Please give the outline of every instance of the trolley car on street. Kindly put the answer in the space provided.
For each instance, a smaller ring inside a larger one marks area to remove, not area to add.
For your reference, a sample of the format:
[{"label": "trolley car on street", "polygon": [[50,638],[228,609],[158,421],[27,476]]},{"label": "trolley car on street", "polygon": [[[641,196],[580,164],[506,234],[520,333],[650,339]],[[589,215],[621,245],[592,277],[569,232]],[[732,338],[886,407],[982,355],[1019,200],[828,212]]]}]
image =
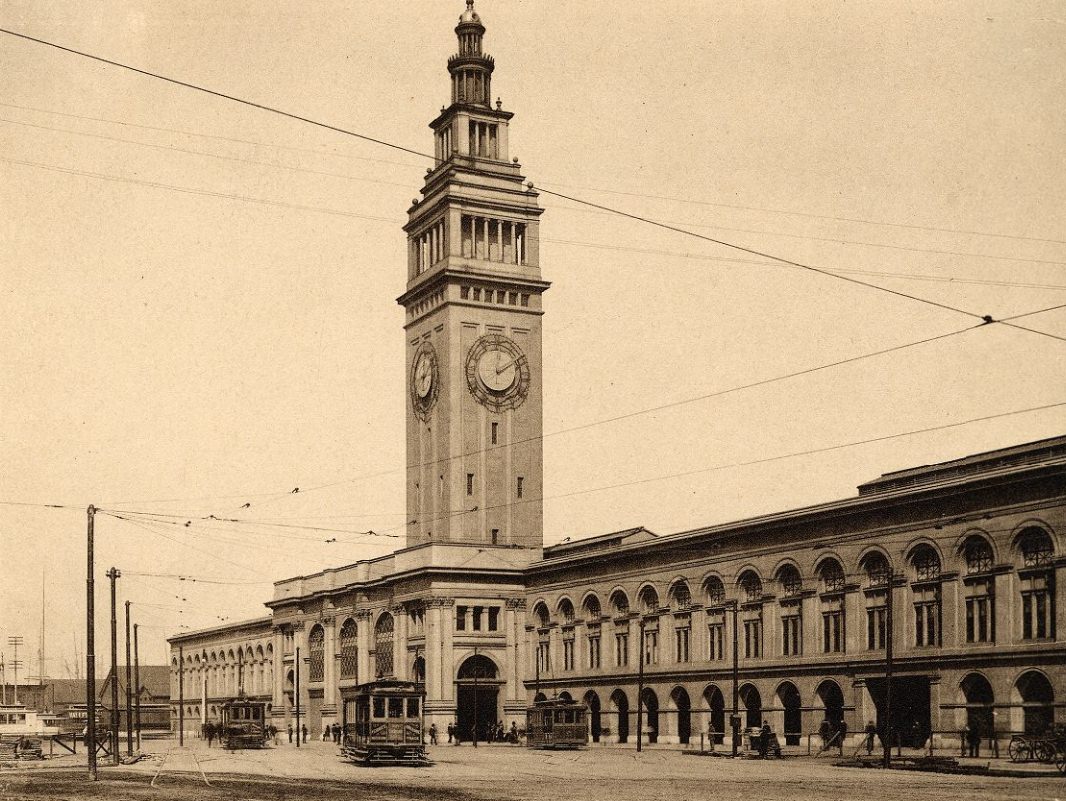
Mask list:
[{"label": "trolley car on street", "polygon": [[414,682],[394,680],[380,680],[359,685],[354,700],[354,721],[345,719],[342,752],[346,758],[359,765],[394,765],[423,766],[432,764],[424,748],[422,707],[425,694],[423,685]]},{"label": "trolley car on street", "polygon": [[588,727],[588,709],[584,703],[563,699],[550,699],[536,702],[527,709],[526,736],[526,745],[532,748],[549,749],[578,748],[587,746],[589,738]]},{"label": "trolley car on street", "polygon": [[268,741],[268,734],[266,720],[266,703],[241,698],[225,702],[221,707],[221,721],[219,729],[219,739],[224,748],[232,750],[264,747]]}]

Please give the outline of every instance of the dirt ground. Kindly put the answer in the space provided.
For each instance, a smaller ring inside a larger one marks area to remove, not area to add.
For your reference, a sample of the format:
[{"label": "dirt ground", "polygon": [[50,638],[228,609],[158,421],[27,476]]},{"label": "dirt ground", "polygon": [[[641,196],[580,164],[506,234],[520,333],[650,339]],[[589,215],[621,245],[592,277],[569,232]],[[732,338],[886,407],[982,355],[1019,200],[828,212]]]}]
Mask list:
[{"label": "dirt ground", "polygon": [[84,755],[58,757],[32,766],[0,769],[0,799],[119,799],[163,801],[206,801],[242,799],[295,799],[381,801],[543,801],[551,798],[566,801],[687,801],[693,799],[760,801],[831,801],[835,799],[918,801],[922,799],[981,801],[988,799],[1066,799],[1066,779],[1055,777],[1006,778],[961,776],[833,767],[831,760],[799,757],[768,761],[695,757],[672,750],[648,750],[640,755],[629,749],[596,747],[580,752],[542,752],[507,746],[430,748],[435,764],[427,768],[360,768],[340,759],[335,745],[315,742],[299,749],[287,744],[265,750],[230,753],[195,742],[183,750],[166,741],[150,745],[154,758],[118,768],[101,764],[98,782],[88,783]]}]

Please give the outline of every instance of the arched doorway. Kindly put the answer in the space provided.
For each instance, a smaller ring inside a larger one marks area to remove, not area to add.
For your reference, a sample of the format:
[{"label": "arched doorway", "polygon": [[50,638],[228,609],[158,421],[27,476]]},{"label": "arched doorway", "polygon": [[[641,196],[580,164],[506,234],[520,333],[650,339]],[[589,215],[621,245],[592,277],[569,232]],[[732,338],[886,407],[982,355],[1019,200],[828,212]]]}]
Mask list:
[{"label": "arched doorway", "polygon": [[759,728],[762,724],[762,709],[761,696],[756,687],[751,684],[745,684],[740,687],[739,692],[740,699],[745,711],[745,728]]},{"label": "arched doorway", "polygon": [[966,725],[971,732],[975,732],[982,738],[987,738],[991,736],[994,730],[994,719],[993,715],[994,693],[989,681],[982,674],[972,673],[964,678],[959,685],[964,697],[966,717]]},{"label": "arched doorway", "polygon": [[824,719],[828,721],[832,731],[836,732],[844,718],[844,698],[840,687],[834,681],[826,680],[819,685],[817,694],[822,703],[824,711]]},{"label": "arched doorway", "polygon": [[783,728],[786,745],[799,745],[802,733],[802,723],[801,700],[798,689],[790,682],[785,682],[777,688],[777,695],[783,710]]},{"label": "arched doorway", "polygon": [[1016,703],[1020,701],[1022,708],[1022,727],[1025,734],[1044,735],[1053,722],[1054,718],[1053,706],[1054,692],[1048,679],[1043,674],[1036,671],[1028,671],[1020,676],[1015,685]]},{"label": "arched doorway", "polygon": [[658,742],[659,726],[659,702],[657,696],[653,690],[649,688],[645,688],[641,699],[644,709],[644,726],[648,737],[647,742],[653,744]]},{"label": "arched doorway", "polygon": [[601,725],[601,706],[599,697],[594,691],[590,691],[585,694],[583,700],[589,710],[590,732],[591,738],[593,742],[600,742],[602,728]]},{"label": "arched doorway", "polygon": [[681,687],[676,687],[671,694],[671,700],[676,710],[677,718],[677,730],[678,742],[681,744],[689,744],[691,737],[691,703],[689,695],[685,689]]},{"label": "arched doorway", "polygon": [[629,711],[628,698],[621,689],[613,691],[610,700],[612,711],[616,718],[616,723],[617,743],[628,743],[629,729]]},{"label": "arched doorway", "polygon": [[478,740],[485,740],[490,726],[499,720],[498,698],[500,684],[495,663],[484,655],[476,654],[467,658],[460,667],[457,676],[457,721],[460,741],[472,740],[476,734]]},{"label": "arched doorway", "polygon": [[716,745],[724,743],[725,721],[725,710],[724,697],[720,689],[714,685],[709,685],[704,691],[703,696],[709,711],[709,721],[710,731],[709,736]]}]

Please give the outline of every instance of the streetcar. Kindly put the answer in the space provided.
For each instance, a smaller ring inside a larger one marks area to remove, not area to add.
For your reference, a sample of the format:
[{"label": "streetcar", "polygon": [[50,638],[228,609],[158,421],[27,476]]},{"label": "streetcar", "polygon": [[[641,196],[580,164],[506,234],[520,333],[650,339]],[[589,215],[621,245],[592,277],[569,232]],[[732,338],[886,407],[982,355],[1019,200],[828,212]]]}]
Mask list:
[{"label": "streetcar", "polygon": [[231,750],[254,748],[261,748],[267,745],[269,737],[265,702],[255,701],[239,698],[224,703],[221,707],[221,722],[219,726],[219,739],[224,748]]},{"label": "streetcar", "polygon": [[531,748],[548,749],[568,749],[586,747],[589,741],[588,726],[588,709],[586,704],[565,699],[548,699],[535,702],[527,708],[526,725],[526,745]]},{"label": "streetcar", "polygon": [[362,766],[391,765],[424,766],[432,764],[424,747],[422,708],[425,695],[424,684],[406,681],[384,679],[359,685],[352,703],[345,705],[345,716],[350,708],[354,710],[354,721],[345,718],[342,754],[347,759]]}]

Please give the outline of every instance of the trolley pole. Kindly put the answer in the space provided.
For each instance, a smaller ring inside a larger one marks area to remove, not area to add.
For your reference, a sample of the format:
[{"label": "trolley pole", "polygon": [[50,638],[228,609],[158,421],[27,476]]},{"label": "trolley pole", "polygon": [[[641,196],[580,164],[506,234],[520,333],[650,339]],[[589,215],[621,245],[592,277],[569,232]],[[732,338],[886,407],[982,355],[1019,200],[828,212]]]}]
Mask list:
[{"label": "trolley pole", "polygon": [[644,674],[645,626],[645,619],[641,617],[639,624],[638,659],[638,687],[636,733],[636,748],[637,752],[642,752],[643,704]]},{"label": "trolley pole", "polygon": [[479,668],[477,660],[478,650],[476,646],[474,649],[473,672],[473,704],[474,718],[472,735],[473,743],[473,747],[477,749],[478,741],[478,732],[477,734],[479,708],[478,707],[478,680]]},{"label": "trolley pole", "polygon": [[91,781],[97,781],[96,703],[95,652],[94,587],[94,517],[97,509],[90,504],[87,509],[87,590],[86,623],[86,692],[88,767],[88,774]]},{"label": "trolley pole", "polygon": [[140,751],[141,745],[140,695],[139,668],[138,631],[138,624],[134,623],[133,628],[134,668],[134,683],[136,687],[135,702],[135,718],[136,740],[137,750]]},{"label": "trolley pole", "polygon": [[110,733],[109,738],[112,745],[112,764],[118,766],[120,758],[119,745],[118,675],[117,626],[116,595],[116,581],[121,575],[120,571],[112,566],[106,574],[110,581],[111,615],[111,708]]},{"label": "trolley pole", "polygon": [[886,683],[885,706],[885,723],[882,728],[883,768],[890,768],[891,764],[892,699],[893,665],[893,587],[896,572],[892,569],[889,573],[888,583],[886,589]]},{"label": "trolley pole", "polygon": [[733,600],[732,605],[733,640],[732,649],[732,713],[731,720],[732,742],[732,757],[737,758],[739,745],[738,738],[740,726],[739,721],[739,645],[738,622],[738,600]]},{"label": "trolley pole", "polygon": [[295,681],[294,685],[295,695],[295,715],[296,743],[298,749],[300,746],[301,733],[300,728],[300,648],[296,646],[294,664]]},{"label": "trolley pole", "polygon": [[179,746],[184,746],[184,669],[183,646],[179,646],[179,663],[178,676],[179,680],[178,684],[179,698],[178,720],[179,724]]},{"label": "trolley pole", "polygon": [[127,754],[132,757],[133,749],[133,733],[131,708],[132,704],[131,669],[131,642],[130,601],[126,599],[125,604],[126,666],[126,728]]}]

